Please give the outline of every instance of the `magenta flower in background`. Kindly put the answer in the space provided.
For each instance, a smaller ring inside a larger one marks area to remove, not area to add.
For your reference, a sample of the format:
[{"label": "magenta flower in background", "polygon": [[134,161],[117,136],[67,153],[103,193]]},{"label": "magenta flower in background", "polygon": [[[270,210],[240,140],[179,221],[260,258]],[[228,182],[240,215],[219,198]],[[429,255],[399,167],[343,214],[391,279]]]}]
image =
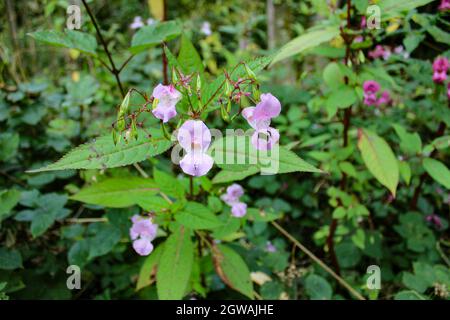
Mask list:
[{"label": "magenta flower in background", "polygon": [[138,29],[144,26],[144,22],[143,22],[141,17],[140,16],[136,16],[133,21],[130,25],[130,28],[133,29]]},{"label": "magenta flower in background", "polygon": [[377,93],[380,89],[380,85],[377,81],[373,80],[368,80],[363,83],[363,87],[364,93],[371,94]]},{"label": "magenta flower in background", "polygon": [[206,153],[211,142],[211,133],[208,127],[200,120],[188,120],[179,128],[177,136],[178,141],[181,146],[187,153],[180,162],[180,166],[183,172],[192,176],[202,176],[208,173],[211,168],[212,168],[214,161],[211,156]]},{"label": "magenta flower in background", "polygon": [[443,11],[450,10],[450,0],[441,0],[441,2],[438,8],[438,10]]},{"label": "magenta flower in background", "polygon": [[232,205],[231,211],[233,216],[239,218],[240,218],[246,215],[247,211],[247,204],[246,204],[242,202],[237,202]]},{"label": "magenta flower in background", "polygon": [[390,94],[386,89],[381,95],[379,99],[376,101],[376,105],[379,106],[382,104],[390,104],[392,100]]},{"label": "magenta flower in background", "polygon": [[382,45],[377,45],[374,50],[370,51],[369,51],[368,55],[373,59],[375,59],[383,57],[385,55],[385,51]]},{"label": "magenta flower in background", "polygon": [[226,193],[221,196],[221,198],[227,205],[231,206],[231,212],[234,217],[244,217],[247,211],[247,205],[244,203],[239,201],[240,197],[242,197],[244,193],[243,187],[238,184],[234,183],[227,188]]},{"label": "magenta flower in background", "polygon": [[449,101],[450,99],[450,81],[447,85],[447,94]]},{"label": "magenta flower in background", "polygon": [[439,216],[435,214],[429,214],[431,215],[427,215],[425,219],[426,219],[426,221],[434,225],[437,229],[441,229],[443,226],[442,222]]},{"label": "magenta flower in background", "polygon": [[255,130],[251,140],[254,147],[259,150],[270,150],[278,141],[280,136],[277,129],[270,127],[271,119],[278,116],[281,111],[281,104],[279,100],[268,92],[267,94],[261,94],[261,101],[254,107],[247,107],[242,112],[243,117],[247,120],[249,124]]},{"label": "magenta flower in background", "polygon": [[366,27],[366,17],[364,16],[362,16],[360,24],[360,28],[363,29]]},{"label": "magenta flower in background", "polygon": [[449,66],[449,62],[447,58],[443,57],[438,57],[434,60],[433,65],[433,76],[432,78],[435,83],[443,83],[447,78],[447,73]]},{"label": "magenta flower in background", "polygon": [[177,114],[175,106],[182,97],[180,92],[176,90],[173,85],[166,85],[158,84],[154,89],[152,95],[156,99],[158,99],[158,101],[155,109],[152,110],[153,115],[157,118],[162,120],[164,123],[168,122],[171,118],[175,117]]},{"label": "magenta flower in background", "polygon": [[131,218],[132,222],[132,226],[130,229],[130,237],[133,241],[133,247],[136,252],[140,255],[144,256],[150,254],[153,250],[153,246],[151,242],[156,236],[158,226],[155,224],[153,224],[151,218],[143,217],[135,215]]},{"label": "magenta flower in background", "polygon": [[395,55],[396,54],[401,55],[404,57],[402,58],[408,59],[410,56],[409,52],[406,51],[402,45],[400,45],[394,48]]}]

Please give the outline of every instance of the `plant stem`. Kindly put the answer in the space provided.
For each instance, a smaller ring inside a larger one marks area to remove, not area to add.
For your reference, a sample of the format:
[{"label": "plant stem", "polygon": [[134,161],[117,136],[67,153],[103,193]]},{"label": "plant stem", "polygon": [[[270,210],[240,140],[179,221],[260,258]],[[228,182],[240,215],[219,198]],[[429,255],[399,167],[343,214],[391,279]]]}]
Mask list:
[{"label": "plant stem", "polygon": [[191,176],[189,176],[189,181],[190,193],[190,197],[192,200],[194,192],[193,183],[193,177]]},{"label": "plant stem", "polygon": [[327,272],[334,278],[344,287],[355,297],[359,300],[367,300],[358,292],[348,283],[336,273],[321,260],[295,238],[287,231],[283,228],[275,221],[271,221],[271,224],[278,230],[288,239],[309,257]]},{"label": "plant stem", "polygon": [[[168,63],[166,54],[164,48],[166,44],[163,42],[161,46],[162,50],[162,67],[163,79],[163,83],[164,85],[168,85],[169,82],[168,77]],[[165,21],[167,12],[166,9],[166,1],[164,0],[162,2],[163,8],[163,12],[162,21]]]},{"label": "plant stem", "polygon": [[89,7],[85,0],[82,0],[84,6],[96,30],[98,36],[106,54],[111,65],[112,66],[108,69],[114,76],[118,85],[120,90],[123,97],[125,96],[125,92],[123,87],[119,76],[120,70],[116,68],[116,67],[111,54],[103,37],[99,27],[96,20]]}]

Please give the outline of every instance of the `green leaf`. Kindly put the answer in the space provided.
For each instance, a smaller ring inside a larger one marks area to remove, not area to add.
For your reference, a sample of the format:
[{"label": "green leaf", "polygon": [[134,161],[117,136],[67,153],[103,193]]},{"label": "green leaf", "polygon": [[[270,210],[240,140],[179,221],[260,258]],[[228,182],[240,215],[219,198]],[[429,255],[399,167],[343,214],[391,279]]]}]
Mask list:
[{"label": "green leaf", "polygon": [[137,204],[140,199],[150,196],[155,195],[160,191],[154,180],[137,177],[128,177],[126,178],[110,178],[81,189],[82,190],[70,198],[72,199],[86,203],[115,208],[128,207]]},{"label": "green leaf", "polygon": [[223,224],[211,210],[203,205],[199,203],[193,202],[188,202],[185,207],[181,212],[177,213],[175,217],[178,222],[187,227],[195,230],[204,229],[213,229],[218,227]]},{"label": "green leaf", "polygon": [[261,152],[257,150],[251,145],[249,136],[227,136],[215,141],[209,150],[217,165],[228,170],[236,170],[240,171],[248,169],[249,166],[257,166],[263,174],[275,174],[295,172],[315,172],[319,173],[323,172],[303,160],[293,152],[282,146],[276,146],[269,152]]},{"label": "green leaf", "polygon": [[177,60],[181,66],[183,74],[190,74],[196,72],[203,72],[204,68],[201,57],[194,46],[189,38],[188,38],[184,33],[181,38],[181,45],[179,53]]},{"label": "green leaf", "polygon": [[166,211],[171,207],[171,203],[162,197],[158,196],[149,196],[145,197],[142,197],[137,200],[137,204],[146,211],[151,212],[159,212]]},{"label": "green leaf", "polygon": [[422,142],[420,137],[418,133],[416,132],[412,133],[408,133],[403,127],[397,124],[393,124],[394,129],[399,137],[401,141],[400,143],[400,147],[402,151],[410,155],[414,155],[420,153],[422,149]]},{"label": "green leaf", "polygon": [[425,297],[413,290],[405,290],[397,293],[394,298],[396,300],[427,300]]},{"label": "green leaf", "polygon": [[19,146],[20,138],[18,134],[16,133],[4,133],[0,134],[0,161],[7,161],[14,158],[16,156]]},{"label": "green leaf", "polygon": [[136,291],[140,290],[145,287],[151,285],[152,281],[151,277],[156,274],[156,269],[161,257],[164,248],[164,244],[159,244],[153,252],[147,257],[146,257],[145,261],[142,266],[139,274],[136,287]]},{"label": "green leaf", "polygon": [[305,279],[305,290],[309,297],[313,300],[327,300],[331,299],[332,295],[332,289],[330,285],[326,279],[318,275],[312,274]]},{"label": "green leaf", "polygon": [[380,137],[371,131],[364,129],[359,129],[358,132],[359,135],[358,146],[364,162],[366,166],[375,178],[383,185],[388,188],[395,198],[399,177],[399,171],[397,159],[388,144]]},{"label": "green leaf", "polygon": [[19,201],[21,196],[21,192],[17,190],[13,189],[9,189],[11,190],[1,190],[0,193],[0,222],[5,218],[16,205]]},{"label": "green leaf", "polygon": [[31,170],[27,172],[37,172],[57,170],[78,169],[102,169],[123,166],[139,162],[164,152],[170,148],[172,143],[160,135],[159,130],[154,129],[150,129],[151,137],[150,139],[144,131],[139,130],[139,135],[137,140],[132,140],[127,143],[123,142],[115,145],[110,134],[98,138],[89,143],[83,144],[72,150],[58,161],[45,167],[35,170]]},{"label": "green leaf", "polygon": [[252,299],[253,299],[253,287],[250,276],[250,271],[241,256],[228,246],[224,245],[217,245],[213,247],[213,258],[215,270],[224,283],[233,289]]},{"label": "green leaf", "polygon": [[326,106],[327,110],[335,110],[339,108],[343,109],[349,107],[354,104],[357,100],[357,96],[355,91],[353,88],[346,86],[342,86],[335,89],[328,97],[326,102]]},{"label": "green leaf", "polygon": [[425,5],[435,0],[380,0],[377,4],[380,8],[381,16],[382,20],[386,20],[395,17],[402,16],[402,13],[407,13],[420,6]]},{"label": "green leaf", "polygon": [[51,30],[52,31],[38,31],[27,34],[39,41],[46,43],[50,45],[74,49],[78,50],[91,55],[96,55],[97,43],[95,37],[89,34],[83,32],[72,30],[66,30],[64,33]]},{"label": "green leaf", "polygon": [[51,227],[56,219],[56,218],[53,212],[46,212],[42,210],[39,210],[37,214],[34,217],[31,224],[31,233],[34,238],[35,238],[43,234],[47,229]]},{"label": "green leaf", "polygon": [[194,247],[190,238],[190,230],[181,227],[176,231],[166,240],[158,267],[157,276],[157,290],[159,299],[164,300],[178,300],[182,299],[186,292],[191,274],[194,256]]},{"label": "green leaf", "polygon": [[5,248],[0,248],[0,269],[7,270],[13,270],[18,268],[22,268],[22,258],[20,252],[17,250],[9,250]]},{"label": "green leaf", "polygon": [[223,170],[218,173],[213,179],[212,182],[216,184],[219,183],[225,183],[229,182],[242,180],[249,176],[250,176],[259,172],[260,171],[258,167],[254,166],[251,166],[243,170]]},{"label": "green leaf", "polygon": [[174,21],[169,21],[165,22],[162,22],[148,26],[145,26],[139,29],[135,34],[132,39],[131,46],[129,49],[132,53],[136,54],[149,48],[159,45],[163,42],[169,41],[175,38],[181,34],[181,26],[178,22]]},{"label": "green leaf", "polygon": [[437,182],[444,186],[448,189],[450,189],[450,171],[446,166],[445,164],[437,160],[429,158],[424,158],[423,163],[424,168],[429,175]]},{"label": "green leaf", "polygon": [[275,63],[295,55],[303,52],[308,49],[315,47],[325,42],[329,41],[338,36],[340,31],[338,26],[330,26],[323,29],[315,30],[309,30],[304,34],[292,40],[283,46],[278,52],[273,59],[271,65],[275,64]]},{"label": "green leaf", "polygon": [[156,180],[161,191],[165,194],[179,199],[184,198],[185,190],[180,180],[176,178],[165,172],[158,170],[154,167],[153,175],[155,182]]},{"label": "green leaf", "polygon": [[119,228],[110,224],[106,223],[99,223],[98,228],[95,232],[95,235],[91,238],[89,238],[89,253],[88,260],[92,259],[96,257],[104,255],[111,251],[116,244],[120,241],[121,235]]},{"label": "green leaf", "polygon": [[335,89],[344,84],[344,79],[338,64],[335,62],[330,62],[325,68],[323,72],[323,78],[325,82],[331,89]]},{"label": "green leaf", "polygon": [[399,161],[399,171],[400,175],[407,185],[411,184],[410,183],[411,177],[411,170],[410,166],[407,162],[403,161]]}]

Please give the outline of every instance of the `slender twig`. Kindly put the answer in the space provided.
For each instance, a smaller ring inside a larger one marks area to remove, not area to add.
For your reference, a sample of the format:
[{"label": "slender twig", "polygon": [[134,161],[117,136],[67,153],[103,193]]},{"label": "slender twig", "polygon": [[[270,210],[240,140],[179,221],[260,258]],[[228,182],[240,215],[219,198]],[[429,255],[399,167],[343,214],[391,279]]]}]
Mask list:
[{"label": "slender twig", "polygon": [[123,63],[119,68],[118,71],[118,73],[120,73],[128,63],[134,56],[134,54],[131,54]]},{"label": "slender twig", "polygon": [[106,222],[109,220],[106,218],[70,218],[65,221],[72,223],[85,223],[102,222]]},{"label": "slender twig", "polygon": [[114,76],[118,85],[120,90],[123,97],[125,96],[125,91],[120,80],[119,74],[119,70],[117,69],[107,45],[107,44],[103,37],[100,29],[95,18],[90,9],[90,8],[86,2],[86,0],[82,0],[84,6],[96,30],[98,36],[106,54],[111,65],[109,69],[109,70]]},{"label": "slender twig", "polygon": [[271,221],[271,224],[302,251],[315,262],[333,277],[355,297],[359,300],[367,300],[358,292],[347,282],[329,267],[320,259],[315,255],[307,248],[302,244],[287,231],[283,228],[275,221]]}]

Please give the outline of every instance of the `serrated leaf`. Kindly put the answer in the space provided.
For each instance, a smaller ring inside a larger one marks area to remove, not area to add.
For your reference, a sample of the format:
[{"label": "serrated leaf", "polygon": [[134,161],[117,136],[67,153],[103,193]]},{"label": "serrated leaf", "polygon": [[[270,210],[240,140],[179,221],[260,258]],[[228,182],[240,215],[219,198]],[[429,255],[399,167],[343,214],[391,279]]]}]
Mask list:
[{"label": "serrated leaf", "polygon": [[194,256],[194,247],[190,238],[189,230],[181,227],[169,237],[165,243],[158,267],[157,276],[157,290],[159,299],[164,300],[178,300],[182,299],[188,286],[189,280],[191,275]]},{"label": "serrated leaf", "polygon": [[143,198],[155,195],[160,191],[154,180],[137,177],[128,177],[126,178],[110,178],[83,188],[80,192],[71,197],[70,199],[92,204],[115,208],[128,207],[136,204]]},{"label": "serrated leaf", "polygon": [[132,140],[127,143],[123,141],[115,145],[113,140],[110,134],[94,139],[92,142],[81,145],[72,150],[59,160],[54,163],[42,168],[34,170],[30,170],[27,172],[39,172],[56,170],[79,169],[102,169],[123,166],[139,162],[159,154],[165,151],[171,147],[172,143],[166,139],[162,137],[158,130],[149,130],[153,136],[150,139],[144,131],[139,130],[139,135],[137,140]]},{"label": "serrated leaf", "polygon": [[151,277],[156,273],[156,269],[161,257],[162,251],[163,253],[164,244],[159,244],[155,249],[145,260],[140,270],[136,286],[136,291],[140,290],[145,287],[151,285],[152,281]]},{"label": "serrated leaf", "polygon": [[435,0],[382,0],[377,3],[379,7],[382,14],[380,19],[384,20],[399,16],[403,13],[406,13],[420,6],[425,5]]},{"label": "serrated leaf", "polygon": [[213,229],[218,227],[223,224],[211,210],[207,207],[199,203],[193,202],[188,202],[181,212],[180,212],[175,215],[176,221],[187,227],[191,229],[197,230],[202,229]]},{"label": "serrated leaf", "polygon": [[184,34],[183,34],[181,38],[181,45],[179,53],[177,60],[181,66],[183,74],[190,74],[196,72],[203,72],[204,68],[201,57],[194,46],[189,38]]},{"label": "serrated leaf", "polygon": [[13,189],[9,189],[11,190],[1,190],[0,193],[0,222],[1,222],[3,218],[7,216],[10,212],[16,205],[19,201],[21,196],[21,192],[17,190]]},{"label": "serrated leaf", "polygon": [[250,176],[259,172],[260,171],[258,167],[254,166],[251,166],[247,168],[242,170],[223,170],[218,173],[213,179],[212,182],[217,184],[218,183],[225,183],[229,182],[242,180],[249,176]]},{"label": "serrated leaf", "polygon": [[178,22],[174,21],[167,21],[165,22],[161,22],[151,25],[140,28],[135,34],[132,39],[131,47],[129,49],[132,53],[136,54],[149,48],[159,45],[163,42],[169,41],[175,38],[181,34],[181,26]]},{"label": "serrated leaf", "polygon": [[271,65],[275,64],[275,63],[300,53],[304,52],[305,50],[313,48],[325,42],[329,41],[338,36],[340,32],[338,26],[331,26],[323,29],[315,30],[308,30],[303,34],[296,38],[290,41],[281,48],[274,57],[273,62],[272,60]]},{"label": "serrated leaf", "polygon": [[358,133],[359,133],[358,147],[361,153],[364,162],[366,166],[375,178],[383,185],[388,188],[395,198],[399,177],[399,171],[397,159],[386,141],[374,133],[366,129],[359,129]]},{"label": "serrated leaf", "polygon": [[228,246],[224,245],[215,245],[212,252],[214,265],[216,272],[226,285],[248,297],[253,299],[253,286],[251,281],[250,272],[246,264],[240,255]]},{"label": "serrated leaf", "polygon": [[426,171],[434,180],[442,185],[448,189],[450,189],[450,171],[446,166],[446,165],[439,161],[434,159],[429,158],[425,158],[423,161],[423,166]]},{"label": "serrated leaf", "polygon": [[51,30],[52,31],[38,31],[27,34],[39,41],[46,43],[50,45],[74,49],[87,53],[91,55],[96,55],[96,51],[97,43],[95,37],[89,34],[80,31],[72,30],[66,30],[64,33]]}]

